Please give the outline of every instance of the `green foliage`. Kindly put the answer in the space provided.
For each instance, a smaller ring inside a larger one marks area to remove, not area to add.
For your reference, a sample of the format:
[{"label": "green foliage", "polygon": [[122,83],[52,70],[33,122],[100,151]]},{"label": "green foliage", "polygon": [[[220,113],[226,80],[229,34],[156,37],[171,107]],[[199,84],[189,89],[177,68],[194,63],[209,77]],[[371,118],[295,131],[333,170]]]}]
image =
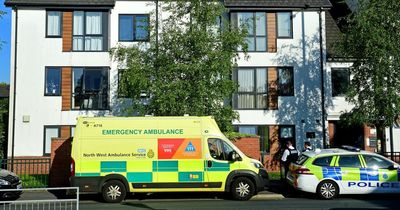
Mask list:
[{"label": "green foliage", "polygon": [[258,135],[250,134],[241,133],[235,132],[231,132],[231,131],[229,132],[225,132],[224,134],[229,140],[234,141],[235,141],[241,138],[252,137],[259,137]]},{"label": "green foliage", "polygon": [[369,123],[381,128],[385,126],[391,126],[400,113],[400,41],[399,37],[400,31],[400,5],[398,0],[360,0],[358,10],[352,14],[347,19],[347,27],[340,47],[342,55],[354,59],[353,67],[350,69],[353,76],[350,89],[346,98],[355,105],[351,115],[345,116],[350,120]]},{"label": "green foliage", "polygon": [[[224,15],[226,10],[220,1],[199,0],[187,1],[181,0],[175,1],[167,0],[162,2],[163,12],[171,15],[158,23],[162,25],[158,41],[156,38],[155,27],[150,28],[151,34],[149,42],[127,47],[120,46],[112,50],[112,55],[125,69],[123,76],[125,82],[121,86],[124,95],[132,99],[133,103],[127,113],[140,115],[151,114],[158,116],[181,116],[185,114],[196,116],[204,116],[209,115],[214,116],[222,131],[231,131],[231,121],[238,118],[238,114],[225,102],[230,99],[238,84],[231,80],[231,75],[235,60],[238,59],[237,48],[247,49],[244,39],[246,31],[230,27],[228,20]],[[143,103],[143,95],[147,96],[147,103]],[[220,19],[221,27],[217,27],[216,21]],[[156,26],[155,22],[151,22],[150,26]]]}]

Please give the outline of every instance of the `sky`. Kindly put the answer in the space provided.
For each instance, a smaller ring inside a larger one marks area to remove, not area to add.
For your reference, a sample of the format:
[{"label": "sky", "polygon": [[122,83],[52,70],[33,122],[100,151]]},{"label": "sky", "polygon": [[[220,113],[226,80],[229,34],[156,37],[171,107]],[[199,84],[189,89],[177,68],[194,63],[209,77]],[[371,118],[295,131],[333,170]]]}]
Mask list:
[{"label": "sky", "polygon": [[11,8],[5,7],[4,4],[4,0],[0,0],[0,10],[8,13],[4,15],[0,18],[0,40],[4,42],[1,47],[0,52],[0,82],[4,82],[9,83],[10,78],[10,50],[11,44],[10,46],[11,30]]}]

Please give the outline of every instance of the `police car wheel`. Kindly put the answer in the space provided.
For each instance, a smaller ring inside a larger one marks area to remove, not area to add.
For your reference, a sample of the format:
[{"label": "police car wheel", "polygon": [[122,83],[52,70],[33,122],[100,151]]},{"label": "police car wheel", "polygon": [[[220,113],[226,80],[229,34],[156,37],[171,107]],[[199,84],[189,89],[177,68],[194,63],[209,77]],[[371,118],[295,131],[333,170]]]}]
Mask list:
[{"label": "police car wheel", "polygon": [[317,193],[320,198],[325,199],[332,199],[336,197],[339,193],[339,189],[337,184],[335,182],[328,180],[320,182],[317,188]]},{"label": "police car wheel", "polygon": [[104,201],[108,203],[118,203],[125,199],[126,194],[126,190],[124,184],[121,182],[117,180],[110,180],[105,183],[102,189],[102,193]]},{"label": "police car wheel", "polygon": [[239,178],[235,179],[231,186],[231,191],[232,195],[235,200],[248,200],[254,195],[255,191],[254,183],[249,179],[245,177],[241,177]]}]

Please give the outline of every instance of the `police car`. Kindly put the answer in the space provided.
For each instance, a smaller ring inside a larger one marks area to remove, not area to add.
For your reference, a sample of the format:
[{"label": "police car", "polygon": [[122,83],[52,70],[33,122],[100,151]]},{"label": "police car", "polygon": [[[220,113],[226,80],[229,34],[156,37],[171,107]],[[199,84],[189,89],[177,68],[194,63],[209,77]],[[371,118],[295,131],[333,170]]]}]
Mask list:
[{"label": "police car", "polygon": [[400,173],[399,164],[377,154],[360,150],[356,148],[348,146],[344,148],[326,149],[315,151],[304,152],[299,158],[297,162],[290,165],[290,171],[287,175],[287,181],[296,189],[306,192],[315,193],[322,199],[332,199],[341,194],[355,194],[378,193],[400,193]]}]

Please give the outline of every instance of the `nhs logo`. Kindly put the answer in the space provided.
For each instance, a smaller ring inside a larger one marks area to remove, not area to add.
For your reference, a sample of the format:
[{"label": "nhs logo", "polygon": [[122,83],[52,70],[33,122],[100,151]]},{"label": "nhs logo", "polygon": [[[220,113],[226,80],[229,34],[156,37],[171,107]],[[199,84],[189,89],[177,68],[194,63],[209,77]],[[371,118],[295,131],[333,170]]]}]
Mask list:
[{"label": "nhs logo", "polygon": [[191,142],[190,141],[186,147],[185,152],[195,152],[196,151],[195,148]]}]

